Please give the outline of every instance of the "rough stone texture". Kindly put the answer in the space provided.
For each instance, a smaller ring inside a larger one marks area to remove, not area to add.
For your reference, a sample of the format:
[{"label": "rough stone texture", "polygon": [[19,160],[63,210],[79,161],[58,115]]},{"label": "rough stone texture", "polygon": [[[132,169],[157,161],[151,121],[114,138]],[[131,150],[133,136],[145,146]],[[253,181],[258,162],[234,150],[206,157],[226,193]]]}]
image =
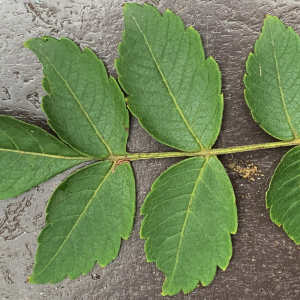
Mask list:
[{"label": "rough stone texture", "polygon": [[[25,281],[31,272],[37,245],[36,238],[44,224],[45,208],[49,197],[56,187],[72,170],[65,172],[19,196],[0,203],[0,299],[162,299],[160,292],[164,277],[154,264],[146,262],[143,249],[144,241],[139,239],[139,230],[142,219],[138,212],[155,178],[179,159],[167,159],[134,162],[133,166],[137,181],[137,213],[133,231],[128,241],[123,241],[119,257],[102,270],[98,265],[87,275],[72,281],[66,279],[59,284],[31,285]],[[0,113],[10,115],[50,130],[40,106],[40,97],[44,94],[40,84],[42,73],[41,67],[33,53],[21,46],[26,39],[45,35],[70,37],[82,47],[90,47],[104,61],[109,73],[116,78],[116,74],[113,64],[123,28],[122,11],[123,0],[87,0],[35,1],[0,1]],[[237,162],[241,159],[253,161],[265,176],[252,183],[229,172],[236,193],[239,219],[238,233],[232,238],[234,254],[228,269],[224,272],[219,270],[212,284],[204,288],[198,288],[187,295],[180,294],[164,299],[221,299],[300,299],[300,251],[282,230],[272,223],[266,210],[264,197],[272,172],[288,148],[221,156],[221,160],[225,162],[231,159]],[[186,25],[192,25],[200,32],[207,56],[212,55],[218,62],[222,73],[225,107],[222,131],[215,147],[224,147],[274,141],[252,119],[243,97],[243,76],[245,72],[245,62],[260,31],[265,13],[278,16],[300,34],[300,1],[292,0],[190,0],[151,0],[150,2],[163,12],[167,7],[181,16]],[[128,150],[136,152],[166,151],[170,149],[155,141],[141,128],[136,119],[132,119]]]}]

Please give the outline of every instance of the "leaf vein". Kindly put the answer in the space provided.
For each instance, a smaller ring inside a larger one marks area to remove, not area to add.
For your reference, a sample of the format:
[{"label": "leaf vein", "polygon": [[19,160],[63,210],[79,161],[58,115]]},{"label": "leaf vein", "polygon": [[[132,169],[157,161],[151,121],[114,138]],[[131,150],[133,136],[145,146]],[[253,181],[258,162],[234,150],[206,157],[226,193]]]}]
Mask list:
[{"label": "leaf vein", "polygon": [[41,275],[47,268],[49,266],[59,253],[63,247],[70,237],[77,225],[80,221],[90,205],[95,198],[97,198],[97,194],[100,189],[104,183],[111,173],[116,164],[117,163],[113,163],[110,169],[106,175],[100,183],[92,196],[86,205],[84,209],[75,223],[71,229],[69,233],[64,240],[62,244],[56,252],[51,259],[47,264],[40,272],[37,276],[37,277]]},{"label": "leaf vein", "polygon": [[55,71],[64,83],[76,101],[82,111],[86,117],[88,121],[91,125],[94,130],[99,137],[100,139],[107,149],[110,155],[112,154],[112,151],[109,146],[106,142],[102,135],[100,133],[95,125],[90,118],[89,114],[86,112],[80,101],[74,92],[71,88],[68,83],[59,72],[49,58],[40,50],[36,49],[36,51],[40,52],[40,54],[44,56]]},{"label": "leaf vein", "polygon": [[205,158],[205,161],[200,170],[199,175],[196,182],[193,190],[191,195],[187,210],[186,215],[181,233],[181,234],[177,250],[176,259],[172,274],[171,278],[169,282],[169,284],[170,286],[174,278],[175,273],[178,263],[179,259],[179,255],[182,243],[182,241],[184,233],[186,226],[189,213],[195,195],[196,189],[199,183],[202,178],[205,168],[208,162],[209,158]]},{"label": "leaf vein", "polygon": [[134,16],[131,15],[132,18],[135,22],[144,39],[147,46],[155,64],[159,72],[168,91],[182,119],[186,125],[189,131],[192,135],[194,139],[197,143],[201,149],[205,149],[204,148],[201,142],[198,138],[193,130],[187,121],[177,102],[177,100],[174,96],[168,83],[157,61],[150,45],[148,42],[147,38],[142,30]]},{"label": "leaf vein", "polygon": [[287,111],[286,103],[284,94],[282,86],[280,72],[279,73],[279,68],[275,46],[272,30],[270,24],[267,22],[268,25],[270,30],[271,40],[272,45],[273,49],[273,53],[276,67],[277,76],[279,87],[283,109],[285,113],[287,120],[295,139],[296,139],[298,135],[291,122],[290,116],[289,115]]}]

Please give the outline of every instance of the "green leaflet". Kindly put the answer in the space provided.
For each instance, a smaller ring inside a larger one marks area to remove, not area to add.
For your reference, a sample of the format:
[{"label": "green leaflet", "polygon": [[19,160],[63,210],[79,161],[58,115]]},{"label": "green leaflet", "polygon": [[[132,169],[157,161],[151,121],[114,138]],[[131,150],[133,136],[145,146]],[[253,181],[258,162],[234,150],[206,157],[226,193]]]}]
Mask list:
[{"label": "green leaflet", "polygon": [[28,124],[8,116],[0,116],[0,199],[2,200],[16,196],[45,181],[57,174],[67,169],[91,158],[87,157],[83,157],[77,152],[70,148],[59,140],[45,131],[33,125]]},{"label": "green leaflet", "polygon": [[126,93],[130,95],[128,99],[128,106],[130,110],[139,120],[141,125],[157,140],[175,148],[185,151],[196,151],[206,148],[210,148],[214,143],[220,131],[223,107],[223,98],[221,94],[221,75],[216,62],[210,56],[206,61],[200,37],[196,30],[191,27],[185,29],[182,20],[168,9],[162,16],[155,8],[150,5],[125,4],[124,9],[125,30],[123,34],[123,41],[119,45],[119,57],[116,61],[115,66],[120,76],[119,82]]},{"label": "green leaflet", "polygon": [[44,68],[44,73],[43,86],[48,95],[43,97],[42,106],[48,118],[48,123],[61,139],[78,151],[84,154],[97,158],[105,158],[112,154],[122,154],[126,153],[126,145],[128,134],[128,125],[129,119],[125,104],[124,97],[120,89],[115,81],[112,77],[108,78],[104,65],[90,49],[86,48],[81,52],[77,45],[69,39],[63,38],[59,40],[51,37],[45,37],[41,39],[29,39],[24,45],[33,51],[38,57]]},{"label": "green leaflet", "polygon": [[210,284],[214,277],[217,265],[225,271],[232,254],[232,248],[230,234],[234,234],[237,229],[237,213],[234,193],[229,179],[222,165],[215,156],[204,158],[198,157],[187,159],[165,171],[153,184],[151,192],[147,197],[141,210],[142,214],[146,215],[143,221],[141,231],[141,237],[147,239],[145,246],[146,255],[149,262],[156,261],[157,267],[163,271],[166,277],[162,290],[162,295],[174,295],[182,289],[185,294],[192,291],[200,281],[204,286]]},{"label": "green leaflet", "polygon": [[81,275],[88,273],[93,267],[96,261],[103,267],[112,261],[118,254],[121,240],[129,237],[132,227],[135,210],[135,186],[133,173],[129,163],[125,163],[118,166],[108,161],[104,161],[89,166],[73,174],[64,182],[60,184],[50,199],[47,209],[46,226],[42,231],[38,239],[39,244],[35,261],[34,271],[28,280],[32,283],[56,283],[62,280],[68,275],[71,280]]},{"label": "green leaflet", "polygon": [[299,212],[300,206],[300,188],[299,184],[300,180],[300,145],[287,152],[277,167],[271,181],[269,189],[266,195],[266,202],[267,208],[270,208],[270,217],[275,224],[279,226],[283,225],[283,228],[290,238],[298,245],[300,244],[300,216]]},{"label": "green leaflet", "polygon": [[254,50],[254,54],[250,53],[246,65],[247,73],[244,78],[245,86],[245,98],[255,120],[265,131],[277,138],[283,140],[291,140],[299,137],[300,127],[300,95],[299,91],[300,87],[300,38],[291,27],[286,28],[284,24],[276,17],[271,16],[267,16],[264,21],[262,32],[255,44]]}]

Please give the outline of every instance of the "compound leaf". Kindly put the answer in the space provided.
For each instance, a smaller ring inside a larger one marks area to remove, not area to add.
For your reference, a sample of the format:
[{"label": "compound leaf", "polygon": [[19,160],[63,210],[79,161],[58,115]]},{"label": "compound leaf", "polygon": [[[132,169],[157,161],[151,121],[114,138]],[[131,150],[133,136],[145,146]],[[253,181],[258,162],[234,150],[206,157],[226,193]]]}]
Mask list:
[{"label": "compound leaf", "polygon": [[262,32],[255,44],[254,53],[250,53],[246,65],[247,73],[244,78],[245,88],[245,98],[254,118],[265,131],[277,138],[283,140],[291,140],[299,137],[300,129],[300,60],[300,38],[291,27],[286,28],[284,24],[276,17],[271,16],[267,16],[264,21]]},{"label": "compound leaf", "polygon": [[146,215],[143,221],[141,231],[141,237],[147,239],[145,246],[146,257],[149,262],[156,262],[158,268],[162,270],[166,276],[162,291],[162,295],[174,295],[182,289],[185,294],[192,291],[200,281],[204,286],[209,284],[214,278],[217,265],[225,271],[232,254],[232,248],[230,234],[234,234],[237,229],[237,213],[233,188],[223,166],[216,157],[208,157],[204,158],[194,157],[183,161],[164,172],[154,183],[151,191],[147,197],[141,210],[142,214]]},{"label": "compound leaf", "polygon": [[91,158],[82,156],[81,154],[75,151],[47,132],[33,125],[27,124],[21,121],[8,116],[0,116],[0,198],[1,200],[16,196],[45,181],[57,174],[67,169]]},{"label": "compound leaf", "polygon": [[185,151],[196,151],[206,148],[210,148],[214,143],[220,131],[223,107],[223,98],[221,94],[221,76],[217,64],[211,56],[206,60],[200,37],[197,31],[191,27],[185,29],[182,20],[168,9],[163,15],[151,5],[125,4],[124,11],[125,30],[123,34],[123,42],[119,44],[119,57],[116,61],[115,66],[120,76],[119,82],[126,93],[130,95],[128,99],[128,106],[131,112],[138,118],[141,125],[157,140],[175,148]]},{"label": "compound leaf", "polygon": [[38,239],[39,244],[35,261],[34,270],[28,281],[32,283],[56,283],[62,280],[68,275],[71,280],[81,275],[88,273],[93,267],[96,261],[103,267],[112,261],[118,254],[121,238],[127,239],[131,232],[135,210],[135,186],[133,173],[129,163],[125,163],[118,166],[114,162],[104,161],[89,166],[76,172],[60,184],[50,199],[47,209],[46,226],[42,231]]},{"label": "compound leaf", "polygon": [[81,52],[77,45],[67,38],[56,39],[51,37],[45,37],[41,38],[28,40],[24,45],[30,49],[36,54],[43,66],[43,70],[45,77],[42,82],[44,89],[49,94],[42,99],[42,107],[48,118],[48,123],[62,140],[81,153],[97,158],[105,158],[112,154],[122,154],[126,153],[126,145],[128,134],[128,124],[129,120],[128,113],[125,106],[124,96],[114,79],[112,77],[108,78],[104,65],[90,49],[86,48]]},{"label": "compound leaf", "polygon": [[300,206],[300,188],[299,184],[300,170],[300,145],[287,152],[277,167],[271,181],[269,189],[266,195],[266,200],[267,208],[270,208],[270,216],[272,221],[279,226],[283,225],[283,228],[290,238],[298,245],[300,244],[300,216],[299,212]]}]

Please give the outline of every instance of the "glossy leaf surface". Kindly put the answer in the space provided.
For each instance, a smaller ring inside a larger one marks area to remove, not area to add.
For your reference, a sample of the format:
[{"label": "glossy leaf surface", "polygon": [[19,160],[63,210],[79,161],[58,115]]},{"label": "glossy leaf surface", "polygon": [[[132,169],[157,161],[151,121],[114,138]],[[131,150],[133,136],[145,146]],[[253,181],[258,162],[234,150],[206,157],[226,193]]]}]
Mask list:
[{"label": "glossy leaf surface", "polygon": [[91,158],[84,157],[79,153],[75,151],[47,132],[33,125],[25,123],[21,121],[8,116],[0,116],[0,198],[1,200],[13,197],[18,195],[47,180],[57,174],[67,169]]},{"label": "glossy leaf surface", "polygon": [[245,98],[254,118],[265,131],[277,138],[283,140],[291,140],[299,137],[300,128],[300,38],[291,27],[286,28],[284,24],[277,17],[267,16],[264,21],[262,32],[255,44],[254,52],[249,55],[246,65],[247,73],[244,78],[245,86]]},{"label": "glossy leaf surface", "polygon": [[43,66],[43,70],[45,77],[43,79],[43,86],[48,95],[43,98],[42,107],[48,118],[48,123],[61,139],[78,151],[84,154],[97,158],[103,158],[107,157],[111,154],[122,154],[126,153],[126,145],[128,134],[128,112],[125,106],[124,96],[116,82],[112,77],[108,78],[104,65],[90,49],[86,48],[81,52],[77,45],[67,38],[56,39],[51,37],[43,37],[45,38],[27,40],[24,45],[30,49],[36,54]]},{"label": "glossy leaf surface", "polygon": [[104,161],[89,166],[71,175],[67,180],[60,184],[50,199],[47,209],[46,226],[42,231],[38,239],[39,244],[35,261],[34,271],[28,280],[32,283],[56,283],[62,280],[68,275],[71,280],[81,275],[88,273],[93,267],[96,261],[103,267],[112,261],[118,255],[121,239],[127,239],[131,232],[135,210],[135,186],[133,173],[129,163],[125,163],[118,166],[108,161]]},{"label": "glossy leaf surface", "polygon": [[185,151],[196,151],[206,148],[210,148],[214,143],[220,131],[223,107],[223,98],[221,94],[221,75],[217,64],[211,56],[206,60],[200,37],[197,31],[191,27],[185,29],[182,20],[168,9],[163,15],[151,5],[125,4],[124,13],[125,29],[122,42],[119,46],[119,57],[116,61],[116,68],[119,74],[119,81],[126,93],[130,95],[127,100],[129,109],[139,120],[141,125],[157,140],[175,148]]},{"label": "glossy leaf surface", "polygon": [[190,292],[198,285],[199,281],[205,286],[211,283],[215,275],[217,266],[224,270],[226,269],[232,254],[232,249],[230,233],[234,234],[237,229],[237,213],[233,189],[229,179],[220,161],[215,157],[209,157],[205,158],[195,157],[183,161],[167,170],[154,182],[151,192],[147,197],[140,213],[145,215],[141,230],[141,237],[146,238],[145,249],[148,262],[156,262],[158,268],[162,270],[166,276],[162,291],[162,295],[175,295],[182,289],[184,293]]},{"label": "glossy leaf surface", "polygon": [[300,174],[300,145],[287,152],[280,163],[277,167],[271,181],[269,189],[266,196],[267,208],[270,208],[270,216],[272,220],[276,225],[281,226],[283,225],[283,228],[290,238],[298,245],[300,244],[300,187],[299,182]]}]

